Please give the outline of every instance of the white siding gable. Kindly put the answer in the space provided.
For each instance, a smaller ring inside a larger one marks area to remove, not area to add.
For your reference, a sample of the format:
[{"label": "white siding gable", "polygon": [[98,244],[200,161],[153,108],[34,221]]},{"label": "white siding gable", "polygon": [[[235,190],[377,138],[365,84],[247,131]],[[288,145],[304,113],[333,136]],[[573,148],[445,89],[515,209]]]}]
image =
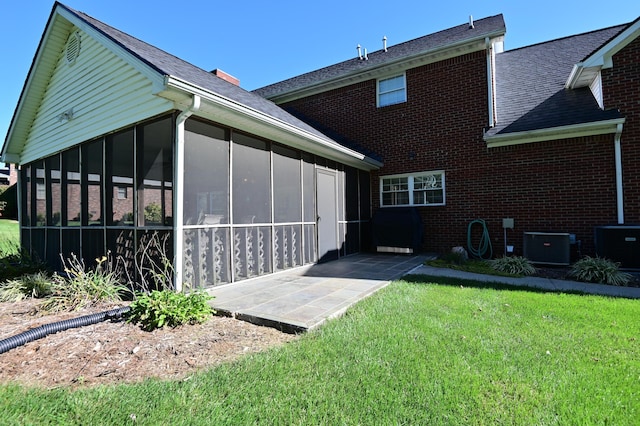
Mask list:
[{"label": "white siding gable", "polygon": [[598,72],[594,79],[589,86],[591,91],[598,103],[601,109],[604,109],[602,89],[601,72]]},{"label": "white siding gable", "polygon": [[21,163],[29,162],[153,116],[173,109],[173,103],[153,94],[152,82],[135,68],[81,30],[74,28],[80,37],[80,51],[76,60],[68,64],[65,49],[60,52],[56,66],[48,83],[34,120],[21,156]]}]

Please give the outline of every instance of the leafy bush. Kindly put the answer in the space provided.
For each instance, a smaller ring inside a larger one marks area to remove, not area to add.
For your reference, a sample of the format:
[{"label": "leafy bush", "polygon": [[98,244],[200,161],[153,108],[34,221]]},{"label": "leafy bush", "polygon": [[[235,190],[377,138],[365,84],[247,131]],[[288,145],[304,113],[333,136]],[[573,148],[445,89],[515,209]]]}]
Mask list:
[{"label": "leafy bush", "polygon": [[162,209],[159,203],[151,203],[144,207],[144,217],[146,222],[161,223],[162,221]]},{"label": "leafy bush", "polygon": [[45,297],[51,294],[52,278],[47,272],[37,272],[32,274],[26,274],[22,276],[5,282],[0,285],[0,301],[5,302],[16,302],[30,297],[39,298]]},{"label": "leafy bush", "polygon": [[583,282],[596,283],[600,283],[618,286],[623,286],[627,285],[631,278],[630,274],[623,272],[619,270],[619,263],[614,262],[603,258],[586,256],[574,264],[569,272],[569,276]]},{"label": "leafy bush", "polygon": [[83,261],[74,254],[68,260],[62,259],[65,275],[54,274],[51,288],[52,294],[43,304],[43,309],[51,311],[75,310],[103,303],[117,303],[122,301],[122,297],[130,293],[129,288],[119,283],[119,275],[115,270],[114,264],[108,256],[104,256],[96,260],[98,265],[93,269],[86,269]]},{"label": "leafy bush", "polygon": [[164,290],[160,291],[155,290],[150,293],[139,295],[132,303],[126,320],[132,323],[139,323],[142,329],[148,331],[165,326],[175,327],[180,325],[202,323],[215,312],[207,302],[214,297],[200,291],[187,294]]},{"label": "leafy bush", "polygon": [[0,189],[0,216],[5,219],[17,219],[18,215],[17,198],[17,184],[4,188],[4,190]]},{"label": "leafy bush", "polygon": [[520,256],[504,256],[490,261],[490,265],[494,270],[514,275],[525,276],[536,274],[536,269],[527,258]]}]

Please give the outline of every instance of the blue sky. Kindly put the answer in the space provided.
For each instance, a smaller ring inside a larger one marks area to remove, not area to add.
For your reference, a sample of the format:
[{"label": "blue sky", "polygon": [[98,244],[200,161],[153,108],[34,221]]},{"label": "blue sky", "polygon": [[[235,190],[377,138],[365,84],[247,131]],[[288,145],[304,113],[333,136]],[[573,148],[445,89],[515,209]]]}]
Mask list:
[{"label": "blue sky", "polygon": [[[382,37],[387,36],[389,46],[467,22],[470,14],[476,19],[503,13],[507,28],[505,49],[512,49],[553,39],[629,22],[640,16],[640,2],[636,0],[582,1],[545,0],[531,1],[437,1],[429,0],[361,1],[334,0],[312,1],[255,1],[238,0],[228,1],[194,0],[170,1],[158,0],[67,0],[63,3],[207,70],[219,68],[240,79],[241,86],[250,90],[351,58],[357,54],[356,48],[358,44],[372,52],[382,47]],[[54,2],[50,0],[21,0],[3,2],[0,17],[0,49],[2,60],[0,68],[0,141],[4,142],[19,96]]]}]

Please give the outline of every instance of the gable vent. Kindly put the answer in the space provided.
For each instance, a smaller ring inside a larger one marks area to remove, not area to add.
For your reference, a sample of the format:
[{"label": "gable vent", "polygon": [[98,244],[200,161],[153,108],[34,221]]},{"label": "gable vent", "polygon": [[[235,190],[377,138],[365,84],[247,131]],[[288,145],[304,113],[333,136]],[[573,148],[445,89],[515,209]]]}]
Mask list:
[{"label": "gable vent", "polygon": [[69,37],[66,45],[65,54],[66,60],[69,65],[73,64],[76,60],[80,53],[81,42],[80,41],[80,36],[78,32],[73,32]]}]

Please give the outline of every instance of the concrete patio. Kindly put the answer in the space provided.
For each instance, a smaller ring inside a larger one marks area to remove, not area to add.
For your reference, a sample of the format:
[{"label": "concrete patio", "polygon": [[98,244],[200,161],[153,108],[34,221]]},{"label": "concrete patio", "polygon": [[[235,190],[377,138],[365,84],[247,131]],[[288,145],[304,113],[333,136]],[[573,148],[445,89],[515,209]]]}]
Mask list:
[{"label": "concrete patio", "polygon": [[293,269],[270,275],[210,289],[209,293],[215,297],[211,303],[218,312],[254,323],[270,326],[288,332],[301,332],[315,328],[330,318],[343,314],[347,308],[423,264],[428,255],[357,254],[335,261]]}]

